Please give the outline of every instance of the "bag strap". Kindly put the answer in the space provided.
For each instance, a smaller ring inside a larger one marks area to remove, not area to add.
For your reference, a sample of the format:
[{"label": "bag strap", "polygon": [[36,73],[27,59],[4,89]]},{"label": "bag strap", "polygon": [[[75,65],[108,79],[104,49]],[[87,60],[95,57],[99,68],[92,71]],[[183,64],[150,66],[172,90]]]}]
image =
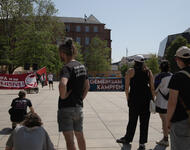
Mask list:
[{"label": "bag strap", "polygon": [[188,71],[183,70],[181,71],[178,72],[185,74],[188,78],[189,77],[190,79],[190,73],[186,72]]},{"label": "bag strap", "polygon": [[163,94],[159,88],[159,91],[163,98],[168,101],[169,92],[167,95],[165,95]]}]

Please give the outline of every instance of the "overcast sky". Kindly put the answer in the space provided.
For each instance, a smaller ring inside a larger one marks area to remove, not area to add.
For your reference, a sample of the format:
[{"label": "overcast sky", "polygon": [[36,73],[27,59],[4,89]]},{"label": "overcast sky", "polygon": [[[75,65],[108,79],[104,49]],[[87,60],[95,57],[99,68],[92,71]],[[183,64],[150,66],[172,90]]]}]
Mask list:
[{"label": "overcast sky", "polygon": [[126,47],[128,50],[128,56],[139,54],[148,54],[150,53],[157,54],[159,48],[159,44],[167,35],[184,32],[188,28],[190,27],[190,0],[66,0],[52,0],[55,4],[55,6],[59,11],[56,16],[75,17],[84,17],[84,13],[88,16],[92,14],[101,22],[106,24],[106,28],[111,29],[112,49],[112,62],[118,61],[124,56],[126,56]]}]

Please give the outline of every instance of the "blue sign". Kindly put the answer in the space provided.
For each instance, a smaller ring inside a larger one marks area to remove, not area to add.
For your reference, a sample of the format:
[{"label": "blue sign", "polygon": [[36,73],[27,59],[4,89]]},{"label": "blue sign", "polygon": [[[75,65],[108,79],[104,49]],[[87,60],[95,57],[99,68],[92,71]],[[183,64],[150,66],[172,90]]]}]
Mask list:
[{"label": "blue sign", "polygon": [[89,77],[90,87],[90,91],[124,91],[125,89],[125,82],[124,78],[108,77]]}]

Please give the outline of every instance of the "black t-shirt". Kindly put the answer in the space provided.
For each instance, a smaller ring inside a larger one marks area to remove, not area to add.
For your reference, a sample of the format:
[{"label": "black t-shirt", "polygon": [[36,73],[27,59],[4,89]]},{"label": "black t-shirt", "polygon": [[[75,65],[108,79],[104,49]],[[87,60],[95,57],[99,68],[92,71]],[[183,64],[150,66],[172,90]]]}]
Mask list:
[{"label": "black t-shirt", "polygon": [[[173,75],[168,86],[169,89],[171,89],[179,91],[179,94],[177,103],[175,111],[173,116],[171,122],[176,122],[184,120],[188,118],[188,116],[184,107],[181,103],[181,99],[180,101],[181,98],[185,104],[189,110],[190,108],[190,89],[190,78],[186,75],[182,73],[178,72],[177,73]],[[190,67],[186,67],[182,69],[190,73]]]},{"label": "black t-shirt", "polygon": [[84,85],[86,78],[87,80],[87,72],[85,66],[80,63],[81,62],[76,61],[72,61],[65,65],[64,66],[62,70],[61,69],[60,75],[61,79],[63,77],[68,79],[67,87],[67,91],[71,91],[71,94],[65,99],[61,99],[59,96],[59,103],[58,105],[59,109],[66,107],[76,107],[77,105],[81,105],[79,106],[83,107],[83,98],[82,100],[83,94]]},{"label": "black t-shirt", "polygon": [[11,117],[12,118],[11,120],[16,122],[20,122],[24,120],[24,116],[27,114],[27,106],[30,107],[32,107],[32,104],[30,100],[25,98],[18,98],[20,97],[13,99],[12,103],[11,104],[12,108],[13,106],[14,112]]}]

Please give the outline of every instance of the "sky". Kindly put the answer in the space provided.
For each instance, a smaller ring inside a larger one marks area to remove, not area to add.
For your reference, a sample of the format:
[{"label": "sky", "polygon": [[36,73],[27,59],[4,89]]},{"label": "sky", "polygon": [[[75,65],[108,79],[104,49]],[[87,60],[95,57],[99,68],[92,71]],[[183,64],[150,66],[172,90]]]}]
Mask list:
[{"label": "sky", "polygon": [[158,52],[160,42],[168,35],[184,32],[186,29],[190,28],[190,0],[66,0],[52,0],[58,10],[57,16],[72,17],[79,17],[83,18],[85,13],[88,17],[92,14],[102,23],[106,24],[106,28],[111,29],[112,51],[112,62],[116,62],[121,60],[121,58],[127,55],[126,49],[128,49],[128,56],[139,54],[157,54]]}]

